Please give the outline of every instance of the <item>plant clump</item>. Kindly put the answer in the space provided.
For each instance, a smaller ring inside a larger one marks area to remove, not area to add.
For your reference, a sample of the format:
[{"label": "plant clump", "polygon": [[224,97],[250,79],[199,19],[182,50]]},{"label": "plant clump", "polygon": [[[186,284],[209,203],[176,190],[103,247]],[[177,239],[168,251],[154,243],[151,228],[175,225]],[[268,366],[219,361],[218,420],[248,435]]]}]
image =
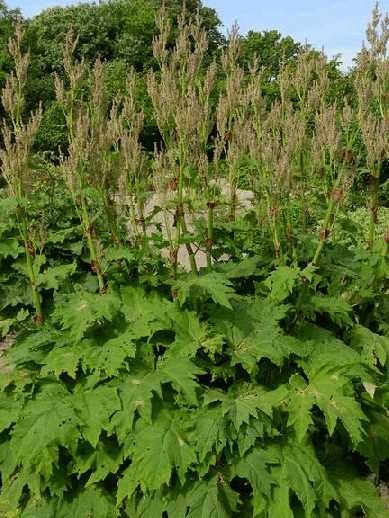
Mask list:
[{"label": "plant clump", "polygon": [[[293,61],[285,62],[274,77],[257,57],[248,67],[237,28],[233,28],[224,47],[209,60],[209,38],[201,18],[182,10],[175,33],[164,8],[157,18],[153,67],[145,77],[128,67],[123,91],[113,93],[107,86],[108,65],[101,59],[92,64],[77,59],[78,38],[69,32],[63,47],[63,70],[54,77],[57,102],[65,124],[67,141],[53,161],[35,152],[34,144],[44,109],[27,114],[25,92],[29,61],[20,28],[8,46],[15,65],[3,89],[0,204],[0,335],[14,342],[0,358],[0,514],[5,517],[150,518],[385,517],[388,511],[377,490],[389,481],[389,343],[387,187],[381,176],[388,159],[388,20],[376,8],[368,32],[368,46],[363,49],[352,72],[352,94],[333,97],[333,67],[324,54],[305,47]],[[154,151],[147,149],[142,136],[148,116],[156,123]]]}]

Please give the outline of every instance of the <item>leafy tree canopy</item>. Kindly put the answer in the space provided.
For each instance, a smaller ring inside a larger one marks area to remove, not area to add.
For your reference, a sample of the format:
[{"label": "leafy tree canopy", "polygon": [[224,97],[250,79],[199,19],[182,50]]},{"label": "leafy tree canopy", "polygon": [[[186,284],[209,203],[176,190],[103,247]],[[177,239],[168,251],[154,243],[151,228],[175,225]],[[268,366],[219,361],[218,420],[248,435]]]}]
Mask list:
[{"label": "leafy tree canopy", "polygon": [[10,60],[8,54],[7,47],[8,41],[13,32],[13,28],[18,21],[21,20],[21,14],[19,9],[9,9],[4,1],[5,0],[0,0],[0,81],[2,85],[6,75],[10,69]]},{"label": "leafy tree canopy", "polygon": [[[47,9],[30,21],[28,32],[33,55],[39,58],[41,71],[46,72],[62,69],[62,44],[64,40],[64,36],[71,28],[79,36],[78,49],[79,56],[93,62],[97,57],[109,61],[120,59],[133,66],[139,71],[149,67],[152,61],[152,40],[156,33],[155,17],[162,4],[161,0],[107,0],[98,4],[80,4],[75,6]],[[209,32],[210,46],[214,50],[224,39],[217,28],[221,25],[216,13],[213,9],[203,7],[200,0],[192,0],[186,4],[188,13],[193,15],[199,12],[204,24]],[[166,8],[174,23],[182,7],[182,2],[178,0],[169,0],[166,4]]]},{"label": "leafy tree canopy", "polygon": [[281,65],[283,62],[287,63],[296,59],[303,49],[303,45],[295,41],[289,36],[284,37],[276,30],[268,30],[260,32],[254,31],[249,31],[246,37],[242,41],[242,57],[245,64],[249,64],[256,55],[261,66],[266,70],[269,77],[276,77],[280,70]]}]

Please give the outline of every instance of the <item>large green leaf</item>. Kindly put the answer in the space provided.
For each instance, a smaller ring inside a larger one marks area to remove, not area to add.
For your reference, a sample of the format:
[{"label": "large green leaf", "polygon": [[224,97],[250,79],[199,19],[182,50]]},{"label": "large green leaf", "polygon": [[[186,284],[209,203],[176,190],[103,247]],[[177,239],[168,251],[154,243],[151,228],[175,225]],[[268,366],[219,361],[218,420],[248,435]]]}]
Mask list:
[{"label": "large green leaf", "polygon": [[296,283],[300,275],[300,271],[298,269],[285,266],[279,266],[275,271],[271,273],[264,283],[266,287],[271,291],[269,296],[271,300],[277,303],[281,303],[291,294]]},{"label": "large green leaf", "polygon": [[23,398],[14,394],[10,394],[6,392],[2,392],[0,395],[0,433],[7,429],[18,420],[19,413],[20,413],[24,405],[22,404],[24,403]]},{"label": "large green leaf", "polygon": [[254,299],[248,304],[241,303],[234,307],[234,311],[214,313],[212,317],[215,321],[218,330],[224,334],[230,346],[233,365],[240,364],[250,373],[256,372],[258,362],[263,358],[268,358],[275,364],[279,366],[293,353],[297,354],[299,350],[297,339],[285,335],[280,325],[280,321],[285,317],[289,307],[275,304],[268,300],[262,299]]},{"label": "large green leaf", "polygon": [[[268,465],[271,464],[271,459],[267,456],[263,455],[260,448],[253,450],[242,458],[241,457],[233,467],[233,474],[248,481],[251,485],[253,497],[253,518],[259,516],[266,511],[271,494],[272,487],[275,483],[268,469]],[[277,458],[274,461],[275,464],[279,463]]]},{"label": "large green leaf", "polygon": [[135,358],[136,352],[136,346],[132,331],[128,329],[119,333],[117,337],[108,339],[102,343],[97,343],[95,339],[90,339],[84,338],[79,342],[74,344],[54,347],[43,360],[44,365],[41,371],[43,375],[52,374],[59,378],[64,372],[75,380],[80,366],[85,373],[98,373],[102,378],[119,375],[120,372],[128,370],[127,361]]},{"label": "large green leaf", "polygon": [[76,342],[82,339],[87,331],[94,326],[98,326],[102,324],[106,321],[111,321],[117,315],[120,305],[120,298],[113,293],[109,293],[102,295],[81,291],[70,295],[65,295],[58,297],[54,313],[53,318],[61,324],[64,330],[68,330],[71,338]]},{"label": "large green leaf", "polygon": [[52,476],[54,466],[58,461],[59,448],[63,447],[74,453],[81,435],[79,429],[80,421],[75,411],[72,397],[61,384],[47,384],[38,395],[27,403],[23,413],[19,418],[13,429],[10,447],[14,456],[13,465],[8,467],[11,471],[21,465],[32,468],[36,473],[40,473],[46,480]]},{"label": "large green leaf", "polygon": [[271,476],[277,485],[272,491],[271,501],[268,508],[269,516],[276,518],[277,516],[288,517],[294,517],[291,498],[293,492],[301,503],[307,517],[314,518],[327,509],[330,501],[335,495],[334,489],[326,474],[326,470],[319,462],[312,447],[308,444],[302,445],[288,443],[281,447],[275,446],[269,447],[266,453],[275,465],[270,468]]},{"label": "large green leaf", "polygon": [[10,237],[8,238],[3,238],[3,236],[0,242],[0,258],[4,258],[11,257],[16,258],[23,250],[23,249],[19,244],[18,240],[15,238]]},{"label": "large green leaf", "polygon": [[198,455],[200,463],[204,463],[205,469],[207,473],[210,465],[215,465],[220,455],[227,444],[228,439],[227,424],[225,420],[220,406],[204,408],[197,412],[192,416],[194,427],[190,434],[191,440]]},{"label": "large green leaf", "polygon": [[222,412],[224,416],[228,415],[228,419],[232,421],[237,432],[243,424],[249,424],[251,418],[257,419],[261,417],[261,414],[270,418],[272,417],[273,406],[278,406],[285,397],[284,391],[270,391],[268,392],[257,386],[246,384],[242,384],[232,387],[229,392],[221,397],[222,403]]},{"label": "large green leaf", "polygon": [[170,313],[175,306],[166,299],[162,298],[155,292],[146,293],[142,288],[138,287],[126,286],[128,287],[122,287],[120,292],[123,304],[121,309],[128,323],[130,323],[134,336],[139,337],[151,337],[157,331],[162,330],[171,329],[172,325]]},{"label": "large green leaf", "polygon": [[37,285],[38,285],[46,289],[51,289],[58,290],[61,285],[73,274],[75,273],[77,264],[74,261],[72,264],[66,265],[62,265],[52,266],[48,268],[43,272],[39,273],[37,277]]},{"label": "large green leaf", "polygon": [[234,291],[231,283],[226,276],[220,273],[213,272],[198,276],[186,276],[184,279],[176,281],[173,286],[176,291],[178,299],[181,305],[185,304],[189,299],[194,300],[209,299],[213,300],[216,304],[232,309],[230,300],[234,295]]},{"label": "large green leaf", "polygon": [[56,518],[68,518],[72,516],[79,518],[116,518],[119,516],[119,512],[116,508],[114,498],[107,492],[96,486],[89,486],[81,491],[78,495],[69,502],[65,501],[61,502],[57,511]]},{"label": "large green leaf", "polygon": [[170,383],[177,392],[182,393],[186,400],[193,405],[197,405],[197,397],[196,390],[199,386],[196,381],[196,377],[204,373],[201,369],[196,366],[191,360],[182,358],[175,358],[171,356],[166,359],[161,361],[160,361],[157,367],[157,373],[160,377],[161,383]]},{"label": "large green leaf", "polygon": [[161,381],[160,377],[157,373],[144,370],[134,371],[123,380],[118,386],[118,391],[122,404],[121,409],[111,418],[111,425],[117,436],[120,442],[124,442],[127,436],[132,432],[134,420],[137,414],[141,415],[144,420],[151,424],[152,404],[152,400],[154,393],[159,394],[162,398],[161,387]]},{"label": "large green leaf", "polygon": [[356,325],[352,330],[351,344],[353,348],[360,352],[362,359],[369,365],[375,366],[379,365],[383,367],[387,364],[389,357],[389,337],[379,335],[360,325]]},{"label": "large green leaf", "polygon": [[383,500],[379,497],[378,492],[374,484],[365,478],[360,477],[360,476],[352,465],[339,465],[331,465],[328,470],[329,477],[333,485],[336,490],[337,500],[340,504],[342,509],[350,514],[357,513],[362,511],[363,515],[373,518],[386,518],[388,514]]},{"label": "large green leaf", "polygon": [[165,484],[169,483],[173,470],[176,470],[181,484],[185,483],[185,475],[189,467],[196,462],[197,458],[194,449],[188,444],[185,431],[182,427],[182,422],[185,415],[178,412],[173,413],[161,412],[151,425],[139,420],[135,428],[134,447],[132,454],[132,463],[125,473],[118,486],[118,500],[120,501],[126,496],[131,497],[138,483],[145,490],[156,490]]},{"label": "large green leaf", "polygon": [[311,309],[314,313],[323,314],[327,314],[333,322],[341,326],[351,326],[353,322],[351,315],[352,313],[352,308],[348,302],[338,297],[318,295],[313,295],[307,303],[307,310]]},{"label": "large green leaf", "polygon": [[112,387],[108,385],[99,385],[91,390],[87,390],[80,384],[75,391],[73,399],[73,404],[80,421],[80,427],[84,438],[89,441],[92,446],[96,447],[98,443],[101,432],[110,430],[110,419],[116,411],[120,411],[121,407],[116,387]]},{"label": "large green leaf", "polygon": [[105,443],[101,442],[98,444],[96,449],[89,449],[84,452],[80,452],[74,460],[72,464],[71,471],[80,477],[86,473],[90,473],[86,486],[88,486],[104,480],[110,475],[116,473],[123,462],[123,453],[122,449],[114,444],[114,441]]},{"label": "large green leaf", "polygon": [[119,374],[121,370],[128,370],[127,361],[135,358],[136,350],[135,338],[131,326],[125,330],[118,333],[118,336],[108,339],[102,344],[96,344],[92,341],[85,343],[84,349],[81,362],[84,371],[95,372],[108,376],[115,376]]},{"label": "large green leaf", "polygon": [[309,425],[313,423],[310,411],[315,404],[324,414],[329,434],[333,435],[338,419],[342,423],[350,435],[354,447],[363,439],[363,430],[362,423],[367,419],[355,397],[347,394],[347,387],[350,381],[339,372],[322,369],[315,375],[311,377],[308,384],[299,374],[291,377],[291,385],[290,403],[288,407],[289,415],[289,424],[295,428],[298,439],[301,441],[305,438]]},{"label": "large green leaf", "polygon": [[214,475],[209,481],[203,480],[194,485],[193,489],[186,496],[186,503],[189,509],[187,516],[189,518],[229,518],[237,511],[239,502],[239,495],[231,489],[228,481],[224,480],[223,475]]}]

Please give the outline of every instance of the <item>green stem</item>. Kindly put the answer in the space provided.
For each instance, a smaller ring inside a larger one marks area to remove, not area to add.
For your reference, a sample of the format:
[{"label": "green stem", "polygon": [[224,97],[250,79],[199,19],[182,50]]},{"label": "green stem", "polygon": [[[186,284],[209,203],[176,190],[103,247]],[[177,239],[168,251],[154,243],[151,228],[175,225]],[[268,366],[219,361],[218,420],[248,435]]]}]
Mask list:
[{"label": "green stem", "polygon": [[384,245],[382,251],[382,256],[384,257],[388,254],[389,246],[389,230],[387,230],[384,235]]},{"label": "green stem", "polygon": [[[185,246],[187,250],[189,258],[190,265],[192,273],[197,274],[198,274],[198,270],[195,255],[193,251],[192,247],[190,243],[186,243]],[[183,210],[183,206],[181,206],[180,209],[179,225],[180,225],[183,235],[188,234],[188,230],[186,225],[185,216]]]},{"label": "green stem", "polygon": [[118,227],[116,216],[114,212],[114,208],[108,194],[107,196],[103,194],[103,200],[104,208],[110,232],[111,239],[114,244],[119,244],[120,242]]},{"label": "green stem", "polygon": [[129,215],[134,235],[134,241],[137,243],[139,241],[139,237],[137,219],[135,205],[132,196],[130,196],[129,207]]},{"label": "green stem", "polygon": [[[139,199],[138,204],[137,202],[138,210],[138,220],[141,227],[144,240],[146,240],[147,235],[147,231],[145,218],[144,211],[144,203],[143,199]],[[140,196],[138,192],[138,197]]]},{"label": "green stem", "polygon": [[281,262],[279,263],[283,263],[283,257],[279,235],[278,227],[277,222],[274,215],[273,222],[273,239],[275,254],[276,258]]},{"label": "green stem", "polygon": [[330,233],[331,226],[334,220],[335,212],[338,202],[337,193],[339,189],[343,176],[343,170],[339,173],[335,182],[333,190],[330,196],[330,200],[327,209],[324,222],[320,232],[320,240],[318,244],[312,261],[312,265],[317,266],[321,255],[325,245],[328,240]]},{"label": "green stem", "polygon": [[235,222],[236,218],[236,217],[237,195],[235,185],[233,185],[234,181],[233,182],[232,174],[230,174],[230,179],[229,177],[230,185],[230,210],[229,219],[231,222]]},{"label": "green stem", "polygon": [[42,325],[44,320],[41,297],[36,281],[34,266],[34,258],[35,254],[29,236],[27,216],[23,207],[19,206],[17,213],[18,224],[21,237],[23,241],[25,250],[27,274],[30,281],[35,312],[35,321],[38,326]]},{"label": "green stem", "polygon": [[[180,242],[181,232],[184,234],[188,234],[188,231],[185,219],[184,207],[183,200],[184,178],[184,167],[185,159],[184,146],[180,142],[179,165],[178,192],[178,202],[176,207],[177,229],[177,247],[176,252],[178,253]],[[195,256],[192,248],[190,243],[186,243],[185,246],[187,250],[189,258],[190,265],[192,273],[197,274],[198,272]]]},{"label": "green stem", "polygon": [[214,209],[215,205],[213,202],[209,202],[208,205],[207,229],[207,247],[206,245],[207,253],[207,265],[208,267],[212,266],[212,251],[214,240]]},{"label": "green stem", "polygon": [[42,308],[41,296],[36,282],[36,278],[34,268],[34,256],[31,249],[31,244],[26,236],[24,243],[25,249],[27,270],[32,290],[33,300],[35,311],[35,320],[38,326],[42,326],[44,319]]},{"label": "green stem", "polygon": [[173,278],[176,279],[177,275],[177,259],[176,248],[170,225],[169,218],[167,212],[165,208],[163,208],[163,215],[165,228],[169,243],[169,258],[172,269]]},{"label": "green stem", "polygon": [[269,216],[270,218],[270,224],[275,255],[276,259],[283,263],[283,256],[280,239],[280,234],[277,221],[278,216],[279,208],[278,202],[274,196],[273,204],[271,204],[269,193],[267,193],[266,198]]},{"label": "green stem", "polygon": [[82,215],[84,230],[87,240],[90,256],[90,263],[93,271],[96,275],[98,279],[99,290],[101,294],[104,292],[106,287],[105,284],[99,259],[98,260],[98,256],[95,242],[92,231],[92,228],[86,203],[85,199],[83,195],[81,195],[81,203]]},{"label": "green stem", "polygon": [[369,179],[370,183],[369,189],[370,191],[370,219],[369,236],[368,245],[370,249],[373,249],[375,243],[376,231],[376,227],[378,223],[378,191],[379,179],[376,174],[372,174]]}]

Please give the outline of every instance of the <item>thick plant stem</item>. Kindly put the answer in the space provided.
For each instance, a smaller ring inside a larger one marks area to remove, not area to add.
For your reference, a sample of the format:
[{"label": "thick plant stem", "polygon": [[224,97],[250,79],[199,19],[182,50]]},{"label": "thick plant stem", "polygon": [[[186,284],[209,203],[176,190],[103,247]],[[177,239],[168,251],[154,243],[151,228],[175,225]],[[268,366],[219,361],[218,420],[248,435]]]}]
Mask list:
[{"label": "thick plant stem", "polygon": [[166,210],[164,207],[163,212],[164,224],[169,243],[169,257],[170,263],[172,267],[172,273],[174,280],[177,276],[177,262],[178,256],[176,252],[176,248],[174,240],[171,229],[168,215]]},{"label": "thick plant stem", "polygon": [[31,243],[26,237],[24,243],[25,249],[27,270],[32,290],[33,301],[35,310],[35,320],[37,325],[40,326],[43,324],[44,318],[42,309],[42,305],[41,296],[36,282],[36,278],[34,268],[34,254]]},{"label": "thick plant stem", "polygon": [[382,251],[382,256],[384,256],[388,255],[389,247],[389,229],[387,229],[384,234],[384,245]]},{"label": "thick plant stem", "polygon": [[141,198],[137,203],[138,211],[138,222],[142,230],[142,233],[145,240],[147,236],[147,232],[146,223],[144,209],[144,202]]},{"label": "thick plant stem", "polygon": [[208,267],[212,266],[212,250],[214,242],[214,212],[215,202],[208,202],[207,227],[207,241],[206,245],[207,255],[207,265]]},{"label": "thick plant stem", "polygon": [[[192,247],[190,243],[186,243],[185,246],[187,250],[189,259],[189,261],[192,273],[197,274],[198,274],[198,270],[195,255],[193,251]],[[180,227],[183,234],[188,234],[188,231],[185,219],[184,210],[182,204],[178,209],[179,218],[178,219],[178,224]]]},{"label": "thick plant stem", "polygon": [[340,187],[343,176],[343,171],[341,171],[338,176],[331,194],[329,203],[327,209],[324,222],[322,227],[320,231],[320,240],[317,246],[312,263],[313,266],[317,266],[321,255],[325,245],[330,235],[331,227],[333,223],[335,215],[335,211],[338,204],[341,196]]},{"label": "thick plant stem", "polygon": [[237,196],[235,187],[231,184],[230,189],[230,206],[229,221],[231,222],[235,222],[236,218],[237,197]]},{"label": "thick plant stem", "polygon": [[323,226],[320,232],[320,240],[316,249],[314,257],[311,263],[315,266],[318,265],[321,254],[328,239],[330,234],[330,229],[333,218],[334,208],[335,210],[335,204],[334,200],[331,200],[328,206]]},{"label": "thick plant stem", "polygon": [[282,264],[283,258],[283,256],[281,247],[281,243],[279,237],[278,226],[276,221],[274,219],[273,224],[273,240],[274,248],[276,259],[280,261]]},{"label": "thick plant stem", "polygon": [[114,211],[115,210],[113,206],[111,201],[108,196],[104,196],[103,200],[105,213],[107,218],[108,225],[109,227],[111,240],[113,244],[119,244],[120,242],[118,225],[116,219]]},{"label": "thick plant stem", "polygon": [[140,235],[139,237],[137,218],[135,205],[133,200],[131,196],[131,198],[129,202],[129,216],[132,228],[134,241],[137,243],[139,241]]},{"label": "thick plant stem", "polygon": [[90,262],[92,270],[97,276],[98,280],[99,289],[100,293],[104,293],[106,288],[98,255],[91,225],[88,211],[85,200],[83,196],[81,196],[81,203],[82,215],[84,230],[87,240],[90,256]]},{"label": "thick plant stem", "polygon": [[[180,147],[179,162],[178,193],[178,202],[176,206],[176,222],[178,231],[177,234],[177,244],[176,253],[178,254],[179,247],[180,243],[180,239],[182,234],[187,235],[188,231],[185,219],[185,215],[183,199],[184,181],[184,168],[185,156],[184,147],[181,143]],[[185,246],[187,250],[189,258],[190,265],[192,273],[198,274],[198,271],[194,252],[190,243],[186,243]]]},{"label": "thick plant stem", "polygon": [[145,213],[145,203],[141,193],[137,193],[138,200],[137,205],[137,215],[138,213],[137,223],[139,226],[141,230],[140,241],[141,246],[144,248],[148,247],[147,246],[147,227]]},{"label": "thick plant stem", "polygon": [[280,236],[279,226],[278,221],[280,209],[279,210],[278,204],[275,199],[272,205],[269,195],[267,195],[267,201],[268,211],[270,219],[270,224],[273,244],[276,261],[277,259],[282,265],[283,257],[283,253],[281,245]]},{"label": "thick plant stem", "polygon": [[379,211],[378,202],[378,190],[379,180],[376,174],[372,174],[369,179],[370,201],[370,221],[369,232],[368,245],[370,249],[373,249],[375,243],[376,229],[378,222],[378,209]]},{"label": "thick plant stem", "polygon": [[19,208],[18,212],[18,216],[20,219],[20,228],[25,250],[27,274],[30,281],[35,312],[35,321],[38,326],[42,325],[44,321],[41,296],[37,285],[34,265],[35,251],[31,242],[29,235],[27,219],[27,215],[25,214],[23,209]]}]

